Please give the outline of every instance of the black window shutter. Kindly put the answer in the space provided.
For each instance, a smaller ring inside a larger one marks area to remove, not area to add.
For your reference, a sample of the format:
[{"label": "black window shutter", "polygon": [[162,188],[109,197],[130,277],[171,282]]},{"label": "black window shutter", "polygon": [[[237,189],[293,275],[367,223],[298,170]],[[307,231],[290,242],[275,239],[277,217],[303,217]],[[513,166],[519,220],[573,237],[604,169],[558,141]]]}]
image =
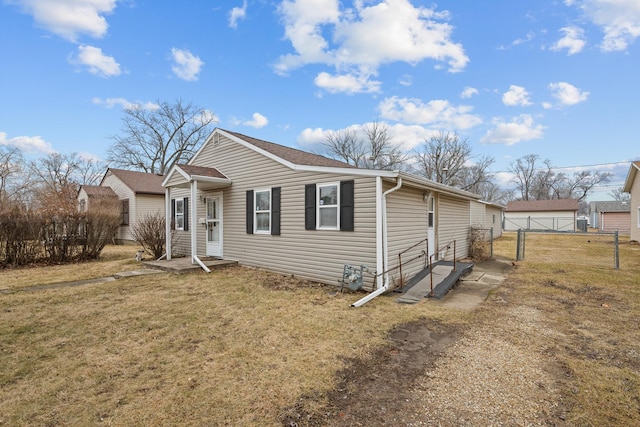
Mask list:
[{"label": "black window shutter", "polygon": [[189,199],[190,198],[186,197],[183,200],[183,210],[184,214],[183,223],[183,229],[186,231],[190,230],[189,229]]},{"label": "black window shutter", "polygon": [[253,234],[254,225],[253,224],[253,215],[254,211],[253,204],[254,195],[253,190],[247,190],[246,193],[246,234]]},{"label": "black window shutter", "polygon": [[171,229],[174,230],[175,230],[175,223],[176,225],[175,216],[175,199],[171,199]]},{"label": "black window shutter", "polygon": [[271,190],[271,235],[280,235],[280,229],[281,213],[280,209],[281,193],[281,187],[273,187]]},{"label": "black window shutter", "polygon": [[306,184],[305,187],[305,230],[316,230],[316,184]]},{"label": "black window shutter", "polygon": [[340,231],[354,231],[354,180],[340,181]]}]

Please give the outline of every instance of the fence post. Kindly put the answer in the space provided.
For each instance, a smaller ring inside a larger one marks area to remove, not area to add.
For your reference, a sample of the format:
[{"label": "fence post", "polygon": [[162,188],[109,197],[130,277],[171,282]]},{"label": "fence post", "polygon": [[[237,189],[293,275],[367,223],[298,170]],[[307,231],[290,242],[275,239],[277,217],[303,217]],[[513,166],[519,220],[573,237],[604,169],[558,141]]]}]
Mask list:
[{"label": "fence post", "polygon": [[493,227],[489,229],[490,245],[490,259],[492,260],[494,259],[493,252],[493,243],[494,245],[493,238]]},{"label": "fence post", "polygon": [[614,257],[615,269],[619,271],[620,266],[619,265],[619,247],[618,230],[616,230],[614,236]]},{"label": "fence post", "polygon": [[521,237],[522,229],[518,229],[517,234],[517,242],[516,257],[516,261],[520,261],[521,259],[520,253],[521,243]]}]

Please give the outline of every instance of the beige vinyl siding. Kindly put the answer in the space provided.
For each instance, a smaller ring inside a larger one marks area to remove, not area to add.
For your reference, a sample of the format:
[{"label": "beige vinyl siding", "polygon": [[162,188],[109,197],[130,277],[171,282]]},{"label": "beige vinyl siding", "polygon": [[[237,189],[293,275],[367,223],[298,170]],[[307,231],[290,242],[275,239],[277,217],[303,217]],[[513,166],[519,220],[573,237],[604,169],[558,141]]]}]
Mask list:
[{"label": "beige vinyl siding", "polygon": [[119,226],[116,235],[116,239],[123,241],[133,241],[133,237],[131,236],[130,229],[133,225],[136,214],[135,194],[132,190],[113,174],[109,173],[103,180],[101,185],[104,186],[111,187],[113,191],[117,194],[120,201],[127,199],[129,200],[129,226]]},{"label": "beige vinyl siding", "polygon": [[485,218],[486,210],[486,204],[476,201],[470,201],[470,225],[474,227],[481,228],[486,228]]},{"label": "beige vinyl siding", "polygon": [[[232,180],[232,186],[223,189],[223,258],[239,260],[240,264],[268,269],[303,278],[336,285],[341,277],[344,264],[365,265],[374,271],[376,264],[375,219],[375,178],[295,171],[269,158],[243,146],[221,135],[219,143],[210,142],[199,154],[192,164],[199,166],[214,167]],[[304,210],[305,184],[337,182],[354,178],[354,213],[355,231],[347,232],[328,230],[305,230]],[[281,234],[277,236],[260,234],[247,234],[245,222],[246,191],[281,186]],[[198,245],[198,251],[204,251],[204,246]],[[199,235],[199,240],[204,240],[205,234]],[[372,282],[367,277],[367,286]]]},{"label": "beige vinyl siding", "polygon": [[493,231],[492,235],[494,239],[500,237],[502,234],[502,209],[498,208],[494,206],[487,205],[485,208],[485,228],[491,228]]},{"label": "beige vinyl siding", "polygon": [[135,207],[136,211],[135,218],[136,222],[142,219],[147,215],[153,215],[157,214],[164,215],[165,206],[164,205],[164,196],[154,195],[146,195],[138,194],[135,199]]},{"label": "beige vinyl siding", "polygon": [[[396,267],[399,263],[398,253],[408,250],[402,256],[402,262],[406,264],[401,268],[404,279],[409,279],[424,268],[426,256],[424,256],[408,263],[406,262],[415,258],[427,251],[426,242],[418,244],[427,238],[427,205],[424,199],[424,191],[407,187],[403,187],[398,190],[389,194],[387,198],[387,231],[389,268]],[[391,272],[392,283],[399,284],[399,269]],[[386,184],[385,191],[389,188]]]},{"label": "beige vinyl siding", "polygon": [[631,199],[630,201],[631,205],[630,236],[630,240],[640,242],[640,173],[636,173],[634,181],[631,186],[631,192],[630,190]]},{"label": "beige vinyl siding", "polygon": [[446,195],[440,194],[438,198],[437,215],[437,241],[436,250],[440,250],[440,254],[443,255],[445,260],[453,260],[453,246],[448,250],[443,250],[444,246],[456,240],[456,258],[464,258],[468,256],[469,247],[470,221],[470,200],[458,199]]}]

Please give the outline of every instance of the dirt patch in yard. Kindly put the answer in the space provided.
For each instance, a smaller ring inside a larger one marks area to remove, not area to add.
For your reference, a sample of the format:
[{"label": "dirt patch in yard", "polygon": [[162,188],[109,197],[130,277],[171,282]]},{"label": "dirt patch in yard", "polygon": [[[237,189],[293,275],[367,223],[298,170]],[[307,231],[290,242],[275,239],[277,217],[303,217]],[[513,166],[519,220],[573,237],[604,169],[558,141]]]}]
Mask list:
[{"label": "dirt patch in yard", "polygon": [[[287,409],[283,417],[283,425],[291,427],[314,426],[360,426],[406,424],[405,416],[412,411],[412,389],[420,379],[426,369],[433,368],[436,360],[455,339],[456,335],[455,328],[424,319],[399,326],[390,333],[388,344],[375,350],[367,359],[356,359],[348,361],[348,366],[336,374],[339,380],[337,386],[325,396],[307,396],[299,400],[294,407]],[[312,410],[321,402],[327,402],[320,411]]]}]

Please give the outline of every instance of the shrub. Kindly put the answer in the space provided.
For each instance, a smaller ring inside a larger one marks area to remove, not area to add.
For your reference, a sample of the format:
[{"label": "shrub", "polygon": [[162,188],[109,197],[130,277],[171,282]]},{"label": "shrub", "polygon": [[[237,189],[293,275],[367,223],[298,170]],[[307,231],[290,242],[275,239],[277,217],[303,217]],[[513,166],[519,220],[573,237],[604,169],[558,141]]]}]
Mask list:
[{"label": "shrub", "polygon": [[[164,215],[158,213],[152,214],[148,213],[133,226],[131,232],[134,239],[143,247],[145,251],[151,254],[156,259],[161,257],[165,254],[166,232],[165,224],[166,224]],[[174,235],[172,231],[171,238],[173,242]]]}]

